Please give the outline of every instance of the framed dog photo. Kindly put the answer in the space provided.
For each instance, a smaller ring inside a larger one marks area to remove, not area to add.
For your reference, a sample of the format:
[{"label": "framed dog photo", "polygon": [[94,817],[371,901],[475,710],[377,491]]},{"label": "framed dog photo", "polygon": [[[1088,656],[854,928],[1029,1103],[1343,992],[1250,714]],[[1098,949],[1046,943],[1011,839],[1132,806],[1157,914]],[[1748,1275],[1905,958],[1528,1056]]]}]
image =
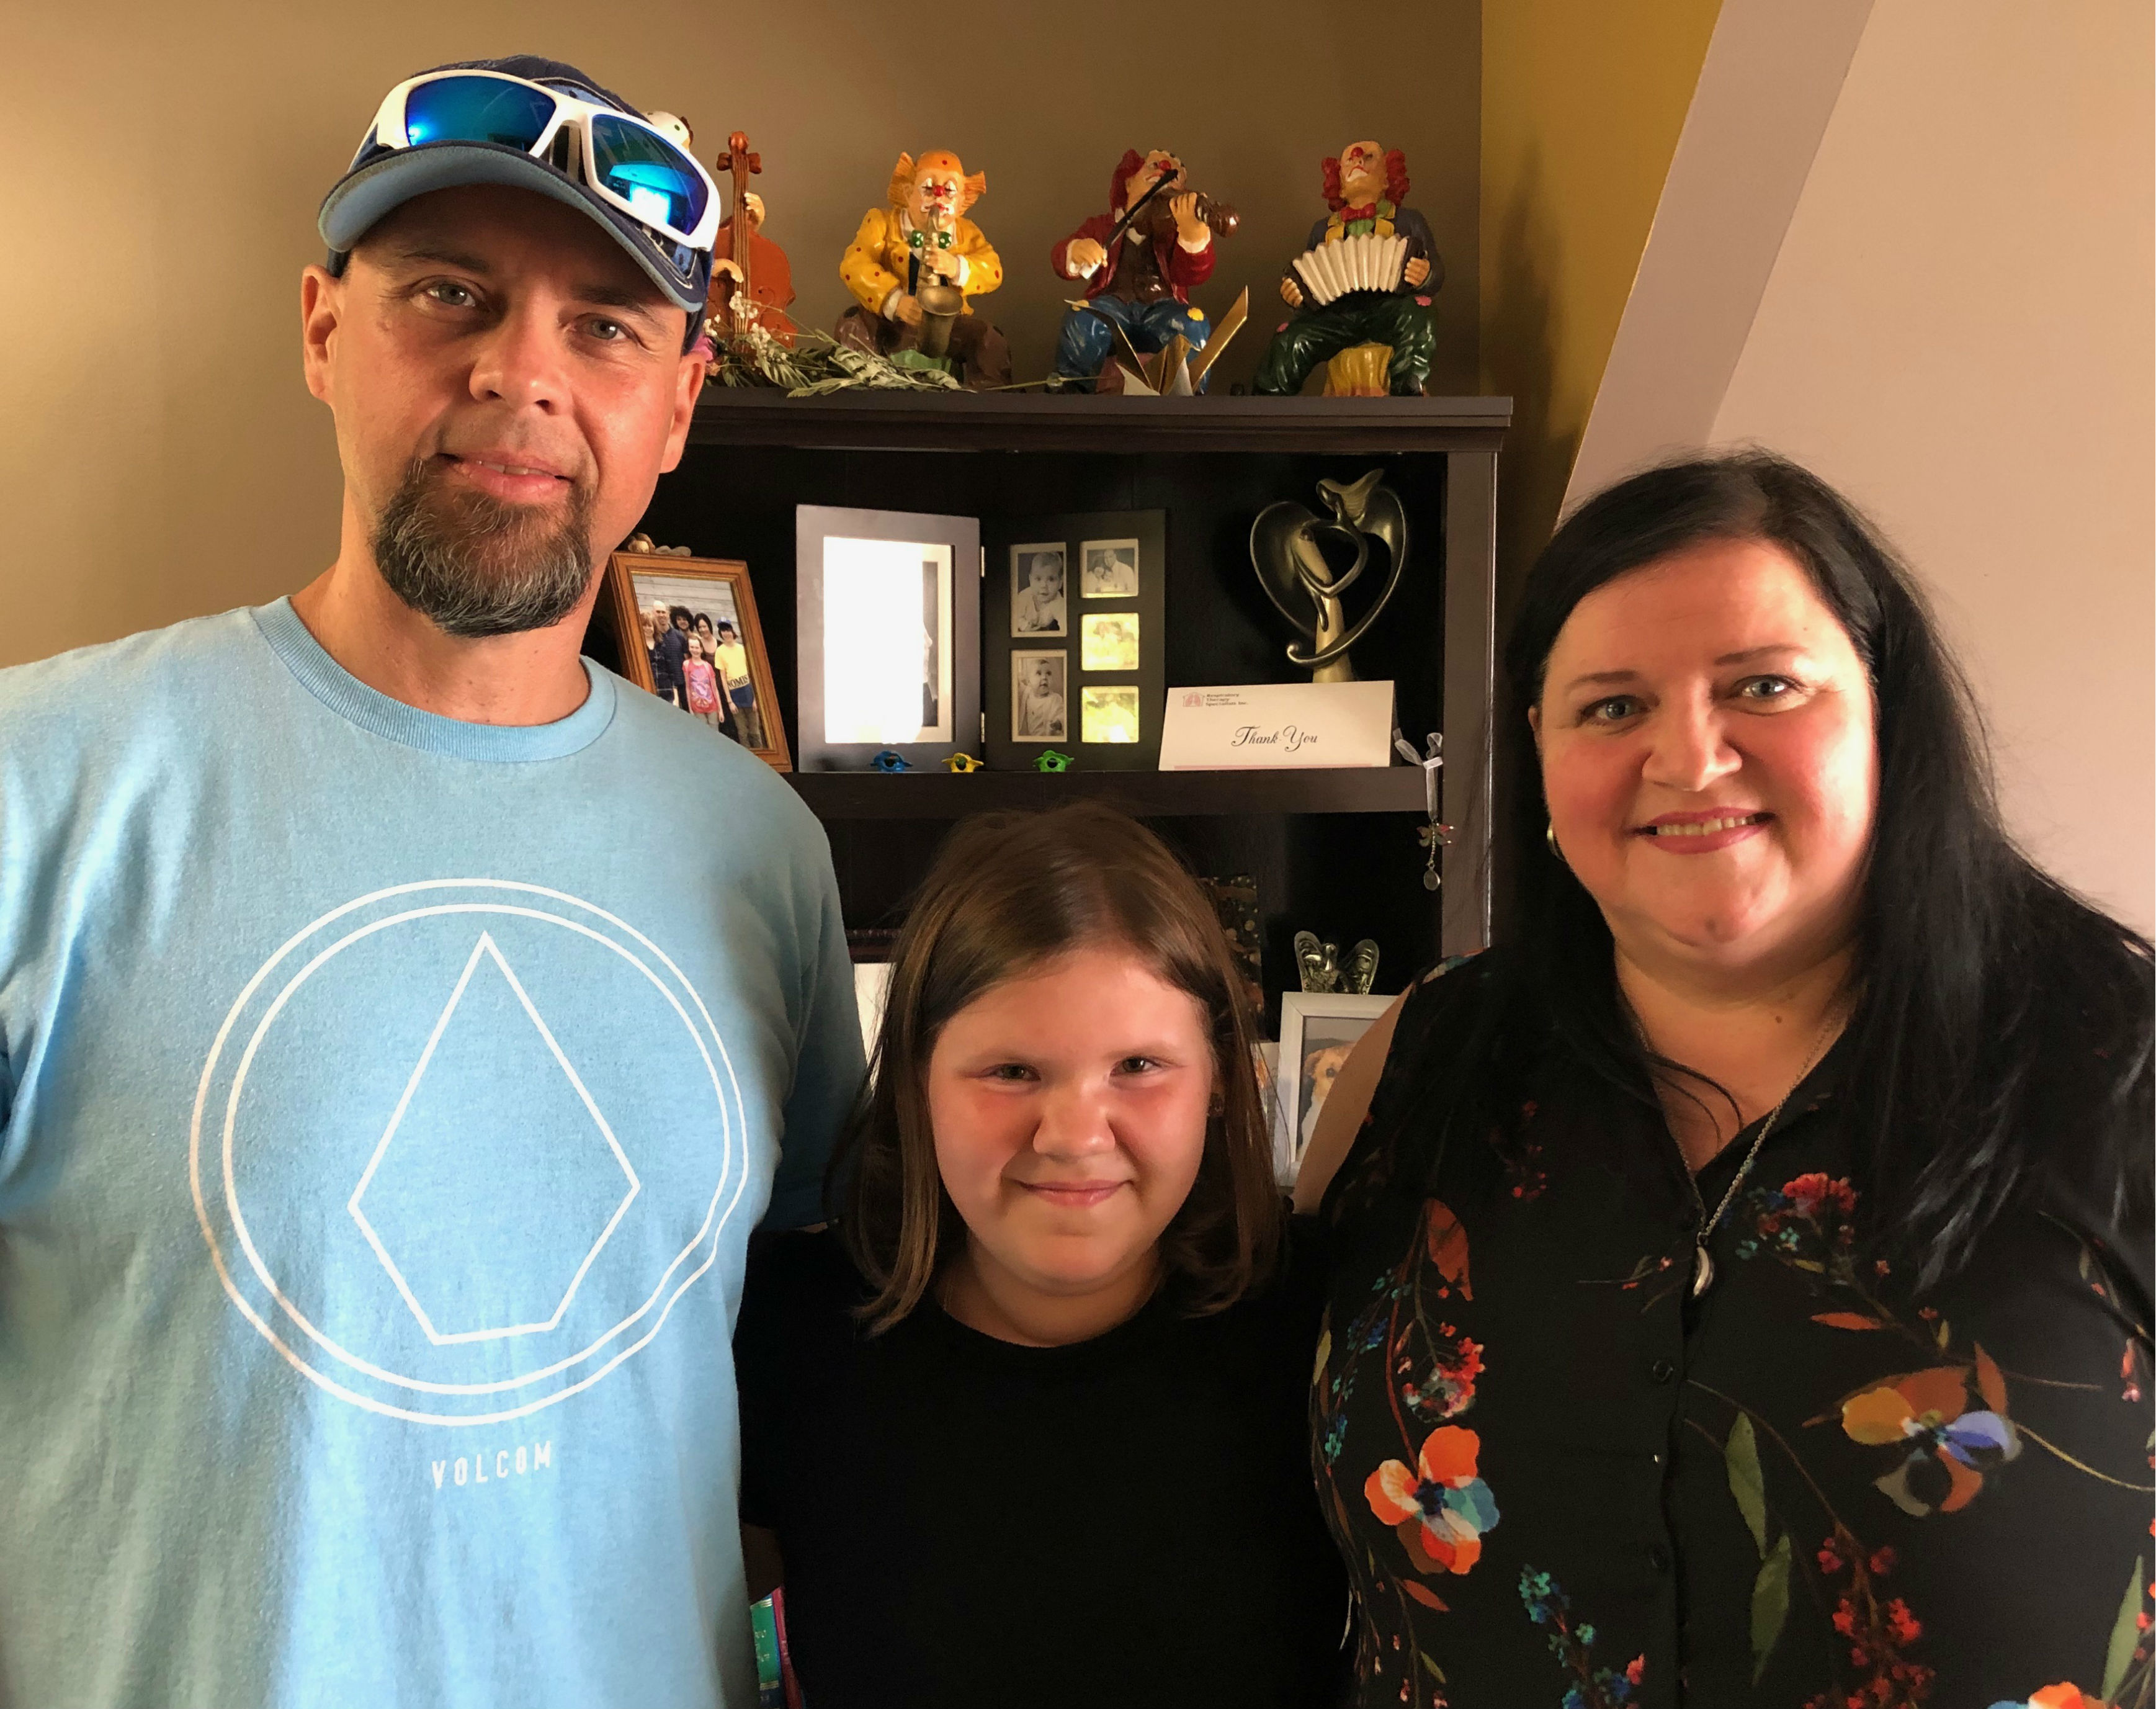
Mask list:
[{"label": "framed dog photo", "polygon": [[1047,635],[1063,636],[1068,634],[1068,568],[1065,546],[1061,541],[1014,544],[1009,550],[1010,580],[1010,635],[1016,640]]},{"label": "framed dog photo", "polygon": [[622,676],[749,750],[782,772],[792,769],[786,733],[746,563],[618,552],[610,556],[599,604],[613,636]]},{"label": "framed dog photo", "polygon": [[1281,996],[1274,1159],[1277,1181],[1291,1184],[1312,1137],[1324,1101],[1355,1043],[1396,999],[1388,996],[1287,992]]},{"label": "framed dog photo", "polygon": [[1083,600],[1137,598],[1141,583],[1142,541],[1135,538],[1087,540],[1081,543],[1081,597]]},{"label": "framed dog photo", "polygon": [[1010,656],[1012,738],[1015,742],[1043,744],[1070,740],[1067,697],[1068,655],[1065,650],[1014,649]]}]

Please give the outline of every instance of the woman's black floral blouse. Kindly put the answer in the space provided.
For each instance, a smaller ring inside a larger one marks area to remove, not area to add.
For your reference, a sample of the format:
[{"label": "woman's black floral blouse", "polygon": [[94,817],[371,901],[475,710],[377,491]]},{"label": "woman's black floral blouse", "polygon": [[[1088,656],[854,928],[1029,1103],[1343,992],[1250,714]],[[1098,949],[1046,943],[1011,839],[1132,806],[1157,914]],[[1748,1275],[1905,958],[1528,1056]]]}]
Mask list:
[{"label": "woman's black floral blouse", "polygon": [[[1959,1275],[1931,1295],[1914,1295],[1892,1265],[1861,1256],[1851,1231],[1866,1188],[1833,1118],[1833,1054],[1791,1099],[1711,1243],[1718,1278],[1700,1301],[1687,1297],[1697,1205],[1661,1120],[1550,1071],[1514,1142],[1448,1150],[1432,1198],[1394,1185],[1403,1047],[1397,1044],[1368,1123],[1325,1200],[1339,1244],[1312,1391],[1313,1455],[1322,1498],[1360,1601],[1357,1704],[1487,1709],[1768,1705],[1789,1709],[1982,1709],[2151,1702],[2152,1507],[2148,1229],[2120,1230],[2063,1206],[2009,1213]],[[1473,962],[1416,993],[1397,1037],[1415,1037],[1422,1005],[1473,1001]],[[1756,1132],[1749,1128],[1699,1176],[1707,1205],[1717,1203]]]}]

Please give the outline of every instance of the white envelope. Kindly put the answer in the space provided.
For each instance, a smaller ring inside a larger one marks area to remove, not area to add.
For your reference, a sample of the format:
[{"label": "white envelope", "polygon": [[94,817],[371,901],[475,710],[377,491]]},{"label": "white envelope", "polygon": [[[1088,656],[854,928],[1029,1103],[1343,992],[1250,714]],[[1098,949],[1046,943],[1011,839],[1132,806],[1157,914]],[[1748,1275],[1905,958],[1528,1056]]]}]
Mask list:
[{"label": "white envelope", "polygon": [[1264,768],[1377,767],[1390,765],[1394,684],[1385,680],[1169,689],[1158,768],[1163,771]]}]

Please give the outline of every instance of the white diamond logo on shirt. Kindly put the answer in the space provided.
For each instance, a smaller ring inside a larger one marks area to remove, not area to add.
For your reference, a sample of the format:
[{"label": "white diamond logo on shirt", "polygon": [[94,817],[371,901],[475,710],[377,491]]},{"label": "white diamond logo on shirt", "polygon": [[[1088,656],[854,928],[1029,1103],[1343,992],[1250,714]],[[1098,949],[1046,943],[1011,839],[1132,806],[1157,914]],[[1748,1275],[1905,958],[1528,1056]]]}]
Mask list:
[{"label": "white diamond logo on shirt", "polygon": [[[566,892],[520,882],[471,878],[408,884],[375,891],[322,915],[278,946],[232,1001],[204,1060],[190,1125],[188,1174],[194,1208],[218,1282],[246,1323],[290,1367],[336,1398],[367,1411],[424,1424],[466,1426],[521,1419],[592,1388],[650,1344],[716,1263],[729,1220],[759,1204],[737,1063],[700,993],[663,948],[624,920]],[[723,1301],[700,1295],[698,1332],[725,1335]]]},{"label": "white diamond logo on shirt", "polygon": [[[556,1330],[593,1264],[642,1188],[615,1135],[490,935],[480,932],[348,1206],[352,1215],[430,1341],[440,1345]],[[492,1095],[479,1102],[463,1094],[473,1085],[490,1085]],[[430,1237],[446,1224],[464,1234],[453,1243]],[[430,1098],[428,1087],[445,1083],[457,1090]],[[620,1195],[607,1215],[607,1194]]]}]

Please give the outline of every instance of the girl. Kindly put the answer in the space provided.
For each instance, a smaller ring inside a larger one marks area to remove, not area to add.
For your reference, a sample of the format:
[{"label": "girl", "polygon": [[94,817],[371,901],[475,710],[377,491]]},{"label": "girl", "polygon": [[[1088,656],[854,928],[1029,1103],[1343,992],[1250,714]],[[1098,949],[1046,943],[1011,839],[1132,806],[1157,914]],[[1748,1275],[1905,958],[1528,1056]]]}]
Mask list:
[{"label": "girl", "polygon": [[692,633],[686,638],[685,655],[681,666],[687,711],[716,729],[722,722],[716,670],[705,658],[703,643]]},{"label": "girl", "polygon": [[1235,961],[1207,901],[1152,834],[1106,808],[963,825],[942,850],[900,937],[871,1091],[830,1174],[834,1229],[773,1238],[752,1260],[736,1341],[744,1425],[742,1502],[753,1595],[783,1576],[793,1659],[814,1709],[1304,1706],[1326,1701],[1338,1665],[1344,1591],[1312,1489],[1302,1397],[1316,1332],[1309,1262],[1287,1256]]}]

